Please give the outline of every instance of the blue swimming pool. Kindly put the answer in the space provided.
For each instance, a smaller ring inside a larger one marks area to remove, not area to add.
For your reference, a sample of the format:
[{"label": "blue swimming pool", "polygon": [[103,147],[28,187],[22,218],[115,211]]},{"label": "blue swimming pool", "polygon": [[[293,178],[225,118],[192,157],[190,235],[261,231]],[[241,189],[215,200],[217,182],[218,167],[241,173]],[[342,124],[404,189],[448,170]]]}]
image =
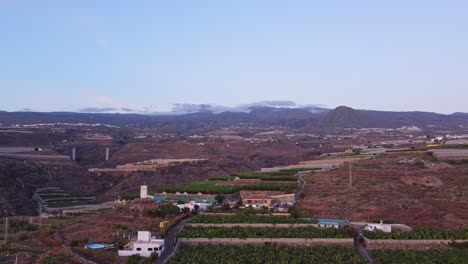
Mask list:
[{"label": "blue swimming pool", "polygon": [[87,247],[91,249],[101,249],[105,248],[105,245],[101,244],[88,244]]}]

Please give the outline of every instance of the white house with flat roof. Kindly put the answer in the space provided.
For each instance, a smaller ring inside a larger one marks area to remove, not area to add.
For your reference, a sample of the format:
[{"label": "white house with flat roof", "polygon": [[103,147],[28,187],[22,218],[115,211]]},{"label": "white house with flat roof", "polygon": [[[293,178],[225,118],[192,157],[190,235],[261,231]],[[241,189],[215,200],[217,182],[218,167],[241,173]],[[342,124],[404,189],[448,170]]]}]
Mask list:
[{"label": "white house with flat roof", "polygon": [[365,227],[365,230],[370,231],[374,231],[378,230],[382,231],[386,233],[391,233],[392,231],[392,225],[390,224],[384,224],[382,220],[381,219],[380,223],[367,223]]},{"label": "white house with flat roof", "polygon": [[147,231],[138,231],[137,240],[132,241],[124,246],[124,250],[119,250],[118,253],[119,256],[126,256],[139,255],[143,257],[148,257],[154,252],[161,256],[164,246],[164,239],[156,239],[155,237],[151,236],[151,232]]}]

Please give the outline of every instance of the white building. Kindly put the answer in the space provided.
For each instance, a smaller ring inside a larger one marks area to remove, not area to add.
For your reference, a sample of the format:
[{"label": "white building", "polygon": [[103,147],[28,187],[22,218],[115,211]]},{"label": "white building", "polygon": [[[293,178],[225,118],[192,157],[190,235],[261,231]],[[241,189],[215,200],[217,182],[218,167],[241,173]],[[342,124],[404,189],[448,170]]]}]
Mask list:
[{"label": "white building", "polygon": [[392,225],[390,224],[383,224],[382,220],[380,223],[367,223],[365,227],[365,230],[370,231],[380,230],[386,233],[391,233],[392,231]]},{"label": "white building", "polygon": [[148,186],[144,185],[143,184],[140,188],[140,199],[144,199],[149,198],[153,199],[155,197],[153,196],[148,194]]},{"label": "white building", "polygon": [[213,204],[211,203],[195,203],[194,201],[190,201],[184,204],[173,204],[178,207],[179,207],[181,212],[184,208],[188,208],[190,211],[194,211],[195,209],[195,205],[198,205],[198,210],[202,211],[206,211],[208,207],[213,206]]},{"label": "white building", "polygon": [[139,255],[143,257],[149,257],[154,251],[159,255],[161,255],[164,249],[164,239],[157,239],[151,236],[151,232],[147,231],[138,231],[137,240],[133,241],[129,243],[124,246],[124,250],[119,250],[118,253],[119,256],[126,256]]}]

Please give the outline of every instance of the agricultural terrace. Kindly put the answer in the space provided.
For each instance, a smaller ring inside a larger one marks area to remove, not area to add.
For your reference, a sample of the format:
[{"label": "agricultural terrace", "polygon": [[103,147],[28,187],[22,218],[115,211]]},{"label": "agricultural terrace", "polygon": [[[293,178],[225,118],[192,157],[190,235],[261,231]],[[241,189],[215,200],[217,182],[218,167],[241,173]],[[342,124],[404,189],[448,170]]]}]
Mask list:
[{"label": "agricultural terrace", "polygon": [[259,223],[282,224],[302,224],[313,223],[312,221],[308,221],[303,219],[290,217],[286,216],[248,215],[208,215],[200,214],[190,219],[189,223],[213,223],[217,224],[230,223]]},{"label": "agricultural terrace", "polygon": [[240,185],[222,185],[226,183],[225,181],[204,181],[200,182],[194,182],[180,185],[173,187],[167,187],[160,190],[160,192],[174,193],[179,192],[186,192],[190,194],[195,194],[199,193],[208,194],[229,194],[238,192],[242,190],[263,191],[291,191],[297,189],[297,183],[295,182],[288,183],[280,182],[265,182],[248,184]]},{"label": "agricultural terrace", "polygon": [[264,181],[298,181],[296,174],[301,171],[312,171],[319,170],[319,168],[302,168],[300,169],[292,169],[282,170],[275,172],[248,172],[231,174],[230,176],[217,177],[208,179],[211,181],[231,181],[236,178],[243,179],[248,179]]},{"label": "agricultural terrace", "polygon": [[464,264],[468,263],[468,247],[463,249],[435,249],[424,251],[396,250],[376,250],[372,251],[373,256],[382,264],[394,264],[392,263],[407,264],[419,263],[430,264],[437,264],[441,263],[448,264]]},{"label": "agricultural terrace", "polygon": [[351,234],[346,230],[340,229],[322,229],[309,227],[289,228],[259,228],[245,227],[231,228],[209,227],[190,227],[186,226],[179,234],[178,237],[187,238],[352,238]]},{"label": "agricultural terrace", "polygon": [[293,247],[278,247],[269,245],[259,246],[222,246],[200,245],[195,247],[187,246],[183,246],[175,256],[171,259],[169,263],[174,264],[196,263],[207,264],[216,263],[220,264],[235,263],[247,263],[257,264],[279,263],[284,264],[307,263],[316,264],[329,263],[334,263],[338,264],[342,263],[355,264],[367,263],[357,252],[354,248],[338,247],[307,247],[303,248]]},{"label": "agricultural terrace", "polygon": [[468,239],[468,228],[457,229],[453,230],[443,230],[428,228],[419,228],[408,232],[398,231],[390,233],[385,233],[381,231],[373,231],[375,232],[367,231],[363,232],[364,236],[370,239],[423,239],[436,239],[455,240]]},{"label": "agricultural terrace", "polygon": [[307,182],[304,188],[305,197],[296,203],[297,209],[312,212],[316,218],[347,218],[356,221],[365,221],[371,219],[382,219],[387,222],[407,224],[412,227],[421,227],[425,226],[442,229],[455,229],[466,225],[466,219],[468,219],[468,204],[467,200],[468,186],[468,163],[455,165],[437,161],[429,154],[425,152],[401,152],[397,153],[389,153],[374,159],[356,161],[352,163],[352,170],[353,188],[349,189],[349,169],[348,164],[338,169],[324,172],[307,174],[301,177]]}]

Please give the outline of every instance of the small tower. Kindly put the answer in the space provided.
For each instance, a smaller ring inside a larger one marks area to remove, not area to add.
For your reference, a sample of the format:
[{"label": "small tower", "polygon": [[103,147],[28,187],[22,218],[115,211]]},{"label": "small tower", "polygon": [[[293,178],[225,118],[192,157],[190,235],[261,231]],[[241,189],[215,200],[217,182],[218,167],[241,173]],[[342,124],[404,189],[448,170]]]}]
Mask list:
[{"label": "small tower", "polygon": [[140,188],[140,199],[150,198],[148,196],[148,186],[146,185],[142,185]]}]

